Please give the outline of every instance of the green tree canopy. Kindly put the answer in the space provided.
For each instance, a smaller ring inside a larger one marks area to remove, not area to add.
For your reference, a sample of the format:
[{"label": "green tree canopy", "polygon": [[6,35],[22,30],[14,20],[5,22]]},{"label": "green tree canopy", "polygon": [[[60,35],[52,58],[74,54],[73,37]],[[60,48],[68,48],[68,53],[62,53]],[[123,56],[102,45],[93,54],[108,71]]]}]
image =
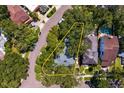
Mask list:
[{"label": "green tree canopy", "polygon": [[8,7],[4,5],[0,5],[0,21],[4,19],[7,19],[9,16],[7,8]]},{"label": "green tree canopy", "polygon": [[7,53],[5,56],[3,61],[0,61],[0,83],[1,81],[0,86],[2,88],[14,88],[19,87],[20,83],[21,85],[21,81],[22,79],[26,79],[26,78],[28,74],[27,73],[28,68],[28,64],[27,60],[26,60],[21,57],[22,56],[15,53],[10,52],[12,53]]},{"label": "green tree canopy", "polygon": [[11,47],[15,47],[18,51],[23,53],[29,51],[33,49],[35,44],[37,41],[38,40],[39,28],[34,28],[29,25],[25,24],[21,25],[17,25],[12,22],[12,21],[8,19],[9,20],[4,20],[0,21],[0,27],[2,27],[2,28],[4,32],[3,32],[7,38],[9,43],[6,44],[10,44],[7,46],[11,45]]}]

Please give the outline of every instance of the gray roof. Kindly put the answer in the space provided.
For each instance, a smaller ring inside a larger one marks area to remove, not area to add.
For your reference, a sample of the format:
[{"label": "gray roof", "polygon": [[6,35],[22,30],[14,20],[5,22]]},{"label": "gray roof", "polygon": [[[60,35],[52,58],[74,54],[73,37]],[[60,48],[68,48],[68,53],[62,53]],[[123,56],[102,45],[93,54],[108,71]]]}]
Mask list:
[{"label": "gray roof", "polygon": [[89,50],[88,48],[86,52],[83,56],[83,61],[82,59],[83,62],[82,63],[86,65],[97,64],[98,62],[98,50],[97,52],[98,47],[98,43],[97,36],[93,35],[95,34],[91,34],[87,36],[87,38],[90,42],[88,43],[91,43],[91,47]]}]

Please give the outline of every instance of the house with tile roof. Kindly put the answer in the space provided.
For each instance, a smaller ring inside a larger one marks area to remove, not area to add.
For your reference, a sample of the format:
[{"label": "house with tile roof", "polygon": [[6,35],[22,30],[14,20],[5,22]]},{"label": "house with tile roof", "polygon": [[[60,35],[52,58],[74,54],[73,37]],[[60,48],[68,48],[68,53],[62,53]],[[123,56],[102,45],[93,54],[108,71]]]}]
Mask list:
[{"label": "house with tile roof", "polygon": [[20,24],[25,23],[29,23],[33,20],[32,19],[26,12],[23,8],[22,9],[20,5],[7,5],[8,11],[10,15],[10,19],[14,22],[19,25]]},{"label": "house with tile roof", "polygon": [[119,44],[117,36],[106,36],[106,35],[102,37],[99,39],[99,55],[102,62],[102,67],[106,67],[110,66],[113,61],[115,61],[117,55],[119,50]]}]

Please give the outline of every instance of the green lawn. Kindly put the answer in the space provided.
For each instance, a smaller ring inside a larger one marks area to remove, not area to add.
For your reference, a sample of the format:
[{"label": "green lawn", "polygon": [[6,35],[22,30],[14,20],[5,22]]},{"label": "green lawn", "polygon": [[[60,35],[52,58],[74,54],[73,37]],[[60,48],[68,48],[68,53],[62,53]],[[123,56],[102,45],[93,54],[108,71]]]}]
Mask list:
[{"label": "green lawn", "polygon": [[120,58],[116,58],[115,63],[113,62],[109,69],[109,72],[111,72],[113,67],[115,67],[115,69],[116,69],[120,68],[122,71],[123,68],[122,67]]}]

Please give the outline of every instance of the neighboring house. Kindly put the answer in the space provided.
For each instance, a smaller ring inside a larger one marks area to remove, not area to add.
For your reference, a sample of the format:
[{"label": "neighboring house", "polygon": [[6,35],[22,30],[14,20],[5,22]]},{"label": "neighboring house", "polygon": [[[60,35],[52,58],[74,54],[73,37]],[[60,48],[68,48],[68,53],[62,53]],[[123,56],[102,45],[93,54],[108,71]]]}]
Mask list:
[{"label": "neighboring house", "polygon": [[7,5],[8,10],[10,15],[10,19],[17,24],[28,23],[30,23],[32,20],[32,18],[25,12],[23,8],[22,9],[20,5]]},{"label": "neighboring house", "polygon": [[105,67],[110,66],[113,60],[114,62],[115,60],[119,50],[119,44],[117,36],[104,36],[100,38],[99,43],[99,54],[100,58],[102,61],[102,66]]},{"label": "neighboring house", "polygon": [[29,11],[34,12],[35,12],[39,13],[44,14],[48,11],[50,7],[46,5],[25,5],[25,7],[27,7]]},{"label": "neighboring house", "polygon": [[98,47],[98,43],[97,36],[96,36],[93,34],[90,35],[89,34],[87,38],[89,43],[91,43],[91,47],[89,50],[88,48],[86,52],[83,56],[82,64],[85,65],[93,65],[98,64],[98,49],[97,51]]},{"label": "neighboring house", "polygon": [[44,15],[49,9],[49,6],[45,5],[41,5],[35,10],[38,11],[42,14]]},{"label": "neighboring house", "polygon": [[121,64],[124,65],[124,52],[123,52],[119,54],[119,56],[121,59]]},{"label": "neighboring house", "polygon": [[4,35],[0,33],[0,60],[3,60],[4,58],[5,53],[4,50],[4,45],[7,40]]}]

